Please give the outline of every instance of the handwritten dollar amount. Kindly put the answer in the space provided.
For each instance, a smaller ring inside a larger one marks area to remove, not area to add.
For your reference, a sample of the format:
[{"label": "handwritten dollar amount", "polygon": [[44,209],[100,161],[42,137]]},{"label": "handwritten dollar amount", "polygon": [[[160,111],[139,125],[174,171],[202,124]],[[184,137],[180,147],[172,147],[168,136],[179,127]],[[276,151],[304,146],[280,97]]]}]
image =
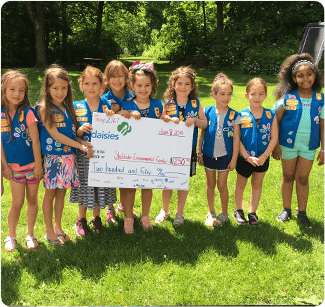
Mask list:
[{"label": "handwritten dollar amount", "polygon": [[172,160],[171,161],[172,165],[177,166],[181,165],[184,166],[188,166],[190,165],[190,161],[192,161],[188,158],[184,158],[174,157],[170,159]]}]

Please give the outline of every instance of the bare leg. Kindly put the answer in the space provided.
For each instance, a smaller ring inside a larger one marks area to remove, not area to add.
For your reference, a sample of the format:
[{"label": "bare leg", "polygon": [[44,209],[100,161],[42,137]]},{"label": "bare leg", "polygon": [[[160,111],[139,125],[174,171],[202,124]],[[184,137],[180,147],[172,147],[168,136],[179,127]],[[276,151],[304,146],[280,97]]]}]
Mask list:
[{"label": "bare leg", "polygon": [[188,194],[188,190],[178,190],[178,203],[177,210],[176,214],[181,215],[185,212],[183,212],[185,205]]},{"label": "bare leg", "polygon": [[205,167],[205,171],[207,179],[207,188],[206,186],[207,199],[209,208],[209,212],[215,212],[215,204],[214,206],[215,196],[216,178],[216,171],[214,170],[210,170],[206,168]]},{"label": "bare leg", "polygon": [[309,176],[313,163],[313,161],[305,159],[299,156],[298,158],[296,170],[295,174],[296,188],[297,197],[298,205],[298,210],[301,211],[306,211],[308,199],[309,189],[309,184],[308,180]]},{"label": "bare leg", "polygon": [[96,203],[95,205],[95,209],[93,211],[93,218],[96,218],[98,216],[99,218],[100,214],[100,209]]},{"label": "bare leg", "polygon": [[228,215],[228,210],[229,196],[227,184],[228,173],[230,173],[227,171],[218,171],[218,176],[217,185],[220,196],[221,203],[222,207],[222,212],[227,215]]},{"label": "bare leg", "polygon": [[237,178],[235,186],[234,195],[236,207],[236,210],[242,210],[243,197],[245,188],[247,183],[247,181],[248,179],[244,177],[237,173]]},{"label": "bare leg", "polygon": [[262,189],[263,180],[266,172],[260,173],[253,172],[251,179],[251,184],[252,188],[251,193],[251,199],[249,213],[255,212],[255,214],[260,200]]},{"label": "bare leg", "polygon": [[88,207],[79,206],[79,217],[80,219],[85,218],[86,218],[87,208]]},{"label": "bare leg", "polygon": [[142,216],[149,216],[152,199],[152,195],[153,195],[152,189],[143,189],[141,190],[142,208]]},{"label": "bare leg", "polygon": [[162,190],[162,196],[163,210],[168,213],[169,211],[170,202],[172,197],[173,190]]},{"label": "bare leg", "polygon": [[17,181],[11,180],[10,179],[10,183],[12,198],[12,203],[9,210],[8,215],[8,236],[11,237],[16,237],[16,231],[20,215],[20,212],[22,207],[24,203],[25,195],[25,190],[26,184],[15,182]]},{"label": "bare leg", "polygon": [[293,158],[295,159],[290,159],[288,160],[282,159],[282,172],[283,170],[281,186],[283,204],[283,208],[287,209],[291,209],[291,205],[293,188],[295,176],[297,160],[299,158]]},{"label": "bare leg", "polygon": [[133,218],[133,209],[135,198],[136,189],[126,188],[128,189],[122,188],[119,190],[122,191],[123,195],[124,207],[124,213],[126,218]]},{"label": "bare leg", "polygon": [[37,184],[27,184],[26,187],[27,210],[27,226],[26,237],[33,237],[34,235],[34,227],[35,225],[38,212],[38,193],[39,183],[35,183]]}]

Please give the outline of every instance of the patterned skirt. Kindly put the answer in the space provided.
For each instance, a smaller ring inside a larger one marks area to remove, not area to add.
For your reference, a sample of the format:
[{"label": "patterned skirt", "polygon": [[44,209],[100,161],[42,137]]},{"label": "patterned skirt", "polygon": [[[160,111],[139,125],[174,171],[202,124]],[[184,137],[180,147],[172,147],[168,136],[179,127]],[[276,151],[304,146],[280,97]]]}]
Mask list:
[{"label": "patterned skirt", "polygon": [[117,200],[116,195],[116,188],[98,187],[94,187],[88,186],[88,180],[89,160],[86,156],[86,154],[78,149],[77,150],[77,163],[78,163],[80,186],[75,188],[71,189],[69,197],[69,203],[79,203],[79,206],[87,207],[90,211],[95,209],[95,204],[97,204],[100,209],[104,209],[108,206],[112,206]]},{"label": "patterned skirt", "polygon": [[75,156],[73,154],[69,155],[54,155],[49,154],[45,155],[44,154],[43,170],[44,168],[43,184],[46,189],[59,189],[63,188],[65,189],[79,186],[78,170],[76,164]]}]

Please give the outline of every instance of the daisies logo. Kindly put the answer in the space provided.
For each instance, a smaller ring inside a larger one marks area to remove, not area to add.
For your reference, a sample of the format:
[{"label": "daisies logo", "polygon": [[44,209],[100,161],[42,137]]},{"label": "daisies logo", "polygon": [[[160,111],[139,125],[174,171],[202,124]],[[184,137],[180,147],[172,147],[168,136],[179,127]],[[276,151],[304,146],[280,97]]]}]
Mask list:
[{"label": "daisies logo", "polygon": [[[91,137],[94,138],[103,139],[118,140],[120,136],[118,134],[114,134],[110,132],[103,132],[105,131],[100,132],[96,130],[97,131],[92,132]],[[117,126],[117,131],[119,132],[124,136],[132,131],[132,129],[130,125],[126,122],[122,122],[121,124]]]}]

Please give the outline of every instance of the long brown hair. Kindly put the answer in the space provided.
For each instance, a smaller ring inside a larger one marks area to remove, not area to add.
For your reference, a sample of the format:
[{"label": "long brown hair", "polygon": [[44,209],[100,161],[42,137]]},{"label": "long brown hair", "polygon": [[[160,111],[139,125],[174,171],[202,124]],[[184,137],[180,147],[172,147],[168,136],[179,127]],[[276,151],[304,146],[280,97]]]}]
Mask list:
[{"label": "long brown hair", "polygon": [[126,66],[121,62],[116,60],[111,60],[107,65],[104,72],[106,80],[106,84],[105,86],[104,93],[108,92],[110,90],[109,79],[112,77],[121,73],[123,74],[125,78],[125,82],[124,89],[125,91],[129,89],[128,80],[128,72],[129,72]]},{"label": "long brown hair", "polygon": [[52,99],[50,95],[50,88],[54,83],[57,78],[61,79],[68,82],[68,90],[67,95],[64,100],[66,106],[76,128],[76,130],[78,126],[75,114],[75,110],[73,104],[73,99],[71,83],[70,79],[68,74],[63,68],[56,64],[52,64],[45,72],[45,75],[42,88],[42,96],[41,107],[40,111],[44,113],[44,121],[49,123],[49,126],[52,127],[54,123],[54,115],[52,110],[55,110],[52,103]]},{"label": "long brown hair", "polygon": [[9,140],[10,140],[12,136],[11,134],[12,122],[11,118],[9,114],[9,102],[6,96],[6,91],[8,87],[8,84],[13,80],[21,80],[24,82],[25,86],[25,90],[24,97],[22,101],[19,105],[17,110],[18,114],[18,118],[20,118],[21,113],[29,106],[31,106],[28,96],[28,92],[29,86],[28,80],[25,75],[21,73],[18,71],[9,70],[2,75],[1,80],[1,107],[6,109],[6,113],[5,117],[7,121],[9,124],[10,132],[10,136]]}]

